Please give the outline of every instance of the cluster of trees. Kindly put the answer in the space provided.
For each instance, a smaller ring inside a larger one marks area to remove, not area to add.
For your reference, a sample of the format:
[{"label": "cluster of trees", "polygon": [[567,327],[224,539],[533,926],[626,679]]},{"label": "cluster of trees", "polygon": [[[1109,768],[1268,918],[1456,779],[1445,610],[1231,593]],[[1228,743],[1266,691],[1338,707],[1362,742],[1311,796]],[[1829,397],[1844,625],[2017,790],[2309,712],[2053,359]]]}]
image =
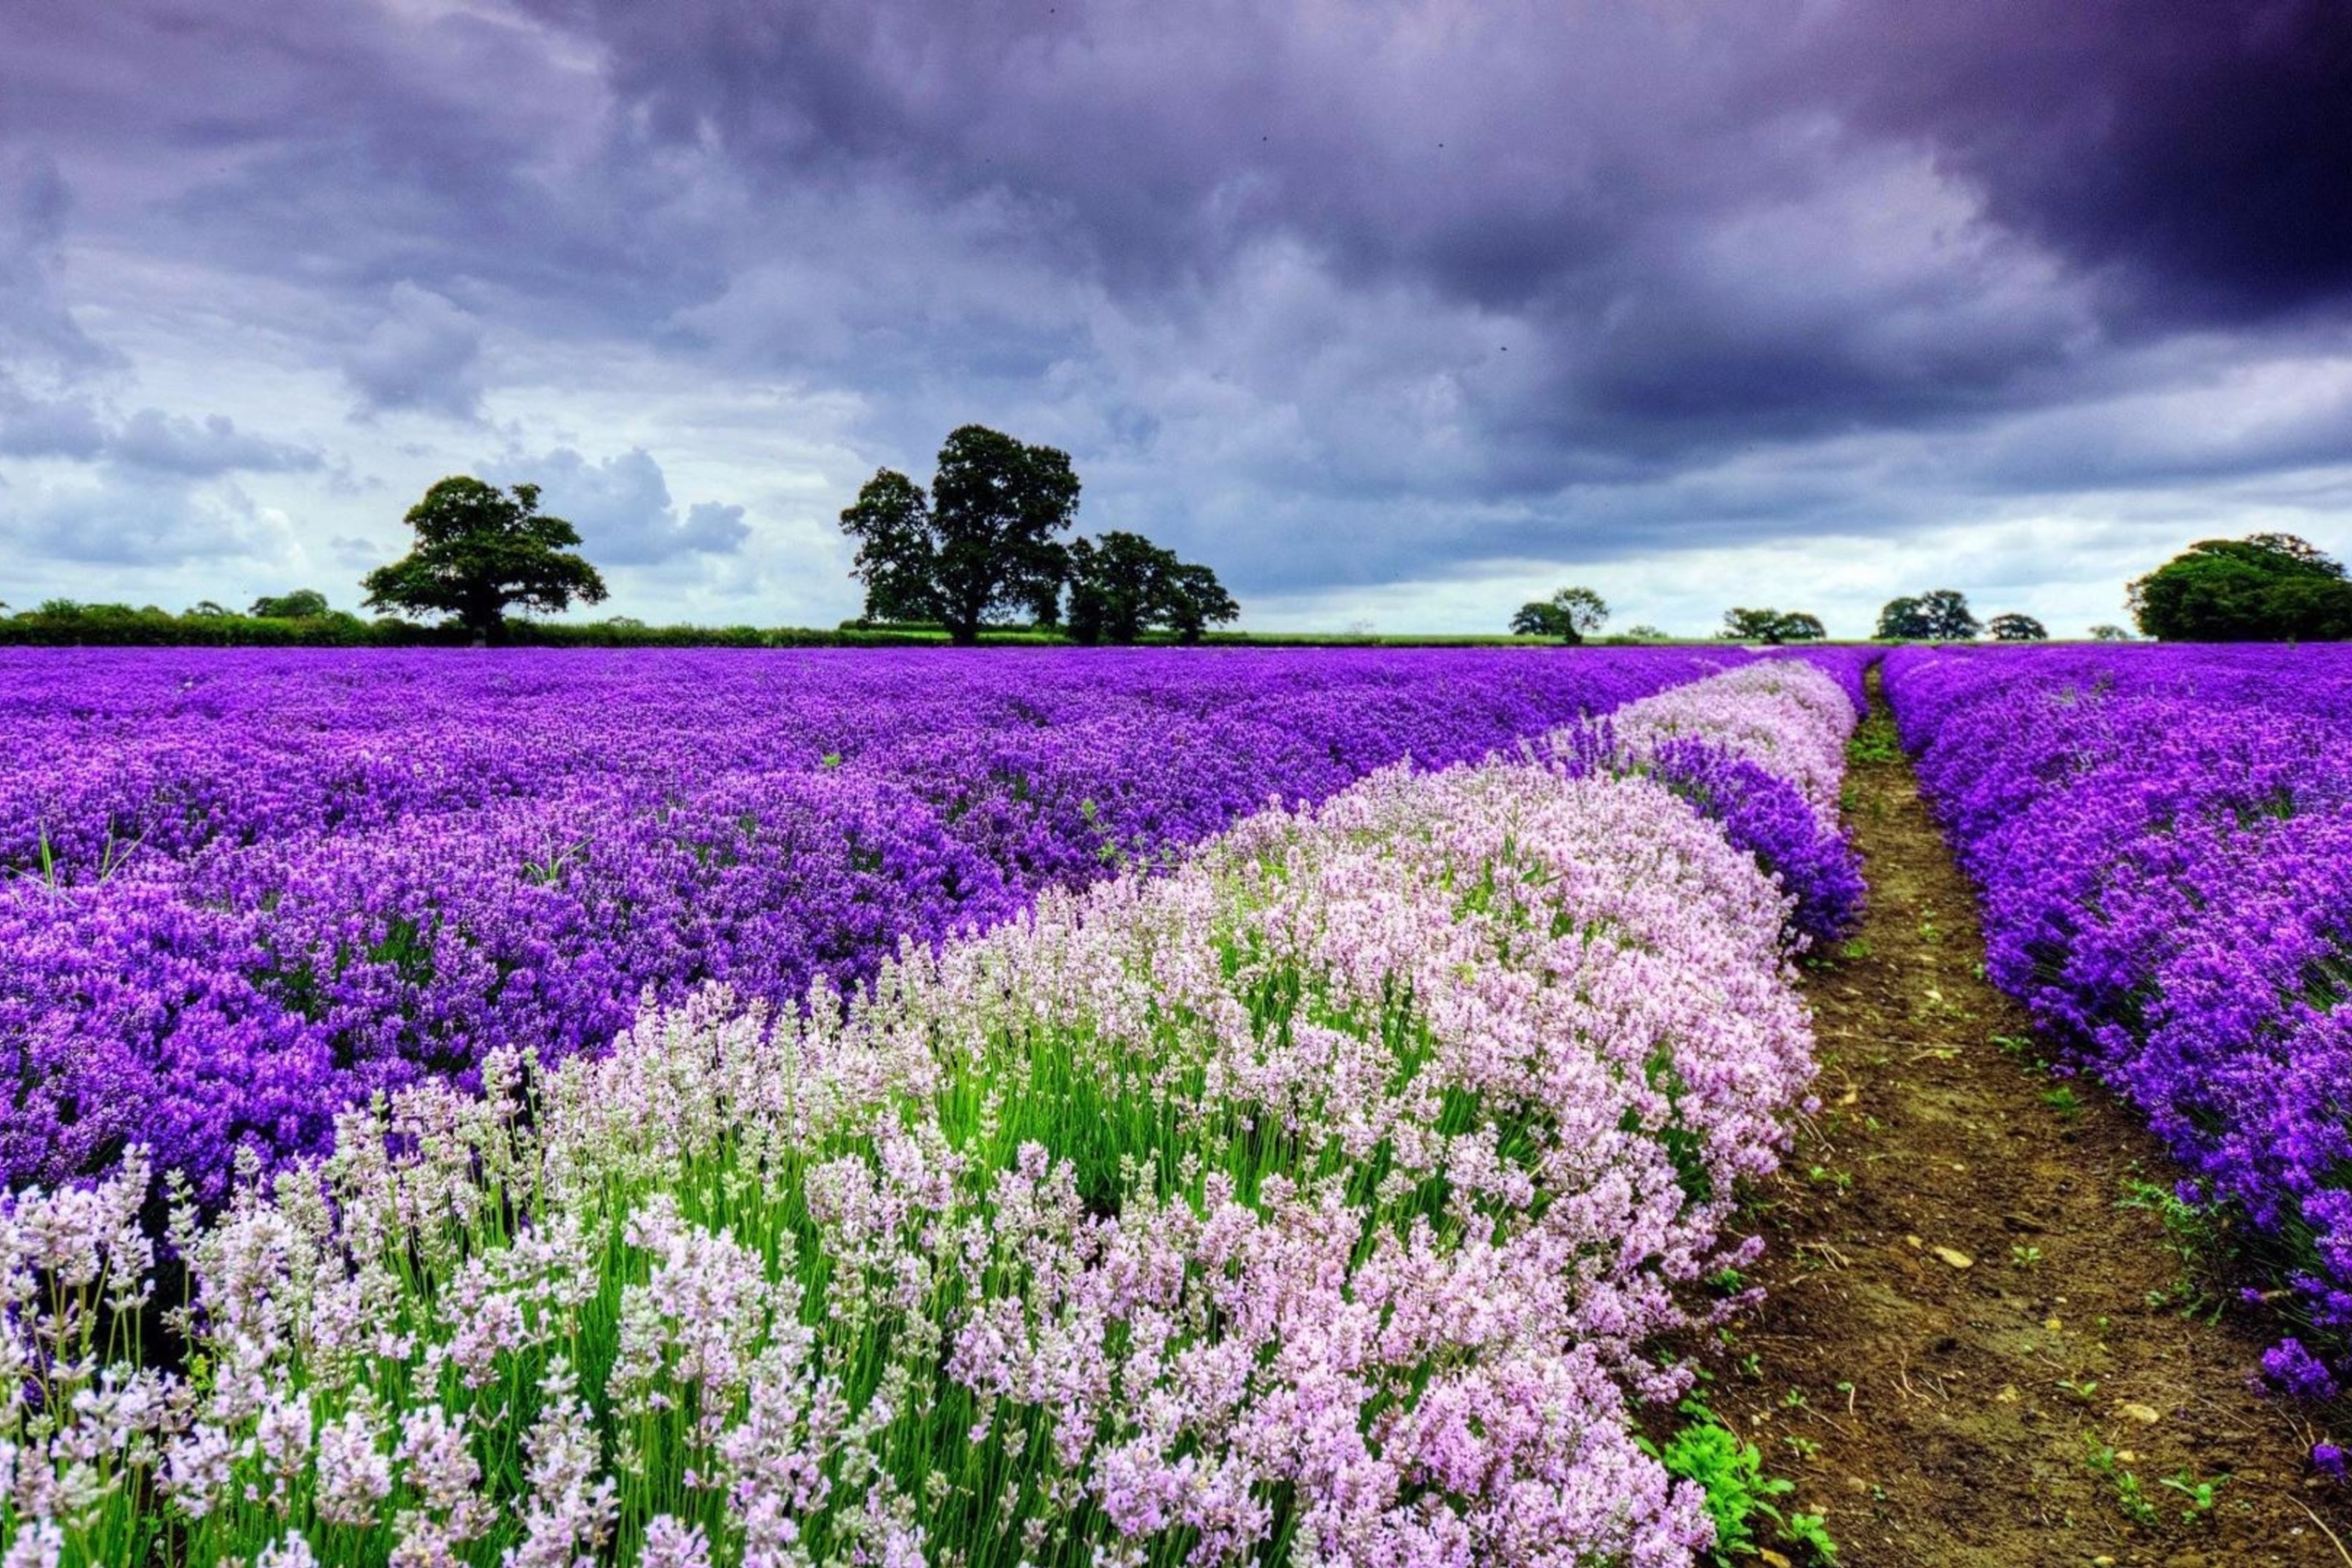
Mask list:
[{"label": "cluster of trees", "polygon": [[1548,599],[1526,603],[1513,616],[1508,629],[1516,636],[1544,637],[1570,645],[1580,644],[1605,623],[1611,612],[1604,599],[1594,590],[1580,585],[1560,587]]},{"label": "cluster of trees", "polygon": [[1827,632],[1818,617],[1807,612],[1784,612],[1770,608],[1754,609],[1736,607],[1726,612],[1723,626],[1717,635],[1725,639],[1759,642],[1773,646],[1824,640]]},{"label": "cluster of trees", "polygon": [[1039,626],[1065,626],[1075,641],[1131,644],[1154,628],[1196,642],[1210,626],[1237,619],[1240,608],[1207,566],[1186,563],[1137,533],[1117,531],[1065,544],[1057,536],[1073,527],[1081,487],[1066,453],[971,424],[951,432],[940,450],[928,492],[904,473],[880,468],[840,517],[842,530],[859,543],[852,572],[866,586],[866,615],[872,622],[939,624],[956,644],[975,644],[983,626],[1020,616]]},{"label": "cluster of trees", "polygon": [[2352,586],[2343,564],[2296,535],[2259,531],[2242,540],[2203,540],[2127,586],[2127,605],[2143,634],[2161,640],[2228,641],[2342,640],[2352,637]]},{"label": "cluster of trees", "polygon": [[1990,635],[1995,641],[2023,642],[2046,640],[2049,633],[2039,620],[2020,613],[2003,613],[1980,623],[1970,608],[1965,595],[1955,589],[1935,589],[1922,595],[1900,596],[1883,606],[1874,636],[1877,639],[1944,642],[1973,640],[1980,635]]}]

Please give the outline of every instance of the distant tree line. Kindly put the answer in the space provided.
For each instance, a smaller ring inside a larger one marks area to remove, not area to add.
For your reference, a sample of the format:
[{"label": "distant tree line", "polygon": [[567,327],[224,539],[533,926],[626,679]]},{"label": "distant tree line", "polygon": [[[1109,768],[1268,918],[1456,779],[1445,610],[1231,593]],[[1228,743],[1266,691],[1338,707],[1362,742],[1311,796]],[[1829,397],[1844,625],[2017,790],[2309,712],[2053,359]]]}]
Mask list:
[{"label": "distant tree line", "polygon": [[[836,632],[647,626],[627,617],[561,626],[525,621],[524,641],[772,646],[829,642],[1027,640],[1077,643],[1200,642],[1240,611],[1213,572],[1126,530],[1068,542],[1082,489],[1067,453],[969,424],[946,437],[928,489],[891,468],[877,469],[839,520],[858,546],[851,572],[865,588],[865,615]],[[570,521],[540,511],[540,487],[521,482],[504,490],[467,475],[438,480],[404,516],[415,547],[363,578],[364,607],[383,612],[373,622],[331,608],[325,595],[309,587],[257,598],[242,615],[206,600],[176,616],[157,607],[54,600],[0,621],[0,642],[342,644],[509,640],[519,633],[509,615],[551,616],[609,596],[603,576],[580,552],[581,536]],[[2352,639],[2352,581],[2343,564],[2296,535],[2263,531],[2240,540],[2203,540],[2127,586],[2128,610],[2142,635],[2162,640],[2246,641]],[[1960,591],[1939,588],[1887,601],[1873,635],[1880,640],[2035,642],[2049,636],[2039,619],[2011,611],[1979,621]],[[1606,625],[1611,607],[1595,589],[1570,584],[1520,606],[1508,622],[1512,636],[1580,645]],[[1718,638],[1775,646],[1823,640],[1823,623],[1811,612],[1736,606],[1725,612]],[[1665,641],[1665,634],[1644,625],[1610,641]],[[2095,640],[2129,640],[2121,626],[2092,627]]]}]

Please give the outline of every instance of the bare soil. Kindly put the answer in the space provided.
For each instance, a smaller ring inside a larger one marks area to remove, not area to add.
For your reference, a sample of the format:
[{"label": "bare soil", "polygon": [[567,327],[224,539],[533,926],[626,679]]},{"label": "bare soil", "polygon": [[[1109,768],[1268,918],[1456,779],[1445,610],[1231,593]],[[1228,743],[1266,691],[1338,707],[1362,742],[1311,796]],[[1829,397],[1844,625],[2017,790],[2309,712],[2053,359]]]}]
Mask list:
[{"label": "bare soil", "polygon": [[[2158,1214],[2118,1204],[2133,1180],[2171,1184],[2178,1171],[2130,1112],[2090,1079],[2051,1077],[2022,1010],[1986,983],[1974,897],[1926,811],[1906,761],[1856,761],[1849,777],[1848,813],[1866,863],[1871,909],[1855,942],[1807,973],[1822,1049],[1821,1112],[1803,1131],[1784,1174],[1759,1193],[1755,1217],[1769,1254],[1750,1276],[1767,1296],[1706,1357],[1715,1377],[1706,1397],[1796,1484],[1795,1505],[1825,1513],[1844,1568],[2013,1568],[2115,1563],[2168,1568],[2351,1563],[2352,1511],[2341,1489],[2309,1474],[2310,1426],[2289,1406],[2248,1387],[2266,1337],[2233,1308],[2183,1313],[2198,1293]],[[2191,1487],[2225,1476],[2204,1511],[2166,1479]]]}]

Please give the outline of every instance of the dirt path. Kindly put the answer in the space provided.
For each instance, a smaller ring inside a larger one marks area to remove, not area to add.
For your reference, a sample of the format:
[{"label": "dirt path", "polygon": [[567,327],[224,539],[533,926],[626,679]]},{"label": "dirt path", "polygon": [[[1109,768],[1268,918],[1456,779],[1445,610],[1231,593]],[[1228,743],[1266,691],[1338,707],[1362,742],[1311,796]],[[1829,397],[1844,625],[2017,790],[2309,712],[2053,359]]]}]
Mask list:
[{"label": "dirt path", "polygon": [[[1822,1113],[1759,1206],[1770,1253],[1755,1274],[1768,1302],[1717,1353],[1709,1399],[1798,1484],[1798,1505],[1826,1511],[1845,1568],[2024,1568],[2110,1563],[2178,1568],[2352,1563],[2304,1510],[2307,1508],[2352,1545],[2352,1521],[2340,1493],[2306,1480],[2307,1430],[2244,1385],[2263,1342],[2250,1326],[2184,1317],[2180,1303],[2195,1294],[2159,1215],[2117,1203],[2134,1180],[2170,1185],[2174,1169],[2126,1110],[2087,1080],[2055,1081],[2038,1067],[2024,1015],[1979,976],[1983,949],[1970,893],[1929,819],[1905,761],[1856,762],[1848,800],[1872,894],[1867,924],[1845,953],[1808,975],[1822,1051]],[[2192,1488],[2228,1474],[2201,1512]]]}]

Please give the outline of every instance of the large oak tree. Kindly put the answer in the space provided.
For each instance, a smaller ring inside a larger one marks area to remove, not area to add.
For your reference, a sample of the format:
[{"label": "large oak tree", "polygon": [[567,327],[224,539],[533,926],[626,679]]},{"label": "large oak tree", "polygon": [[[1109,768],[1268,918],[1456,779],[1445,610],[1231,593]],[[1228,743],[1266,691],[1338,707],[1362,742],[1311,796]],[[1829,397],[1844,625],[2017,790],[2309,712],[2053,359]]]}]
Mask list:
[{"label": "large oak tree", "polygon": [[446,615],[483,643],[503,634],[505,610],[514,606],[542,613],[560,613],[574,600],[600,603],[608,594],[600,574],[575,552],[582,540],[570,521],[538,512],[539,486],[518,483],[509,493],[471,477],[455,476],[436,482],[404,519],[415,532],[416,545],[407,557],[370,573],[363,581],[367,606],[401,612]]},{"label": "large oak tree", "polygon": [[1028,444],[980,426],[969,425],[953,431],[940,448],[928,495],[908,475],[879,469],[840,516],[843,530],[860,543],[852,572],[866,585],[866,616],[874,620],[936,620],[957,644],[976,644],[983,624],[1013,612],[1048,619],[1067,567],[1067,551],[1054,537],[1072,526],[1081,488],[1066,452]]}]

